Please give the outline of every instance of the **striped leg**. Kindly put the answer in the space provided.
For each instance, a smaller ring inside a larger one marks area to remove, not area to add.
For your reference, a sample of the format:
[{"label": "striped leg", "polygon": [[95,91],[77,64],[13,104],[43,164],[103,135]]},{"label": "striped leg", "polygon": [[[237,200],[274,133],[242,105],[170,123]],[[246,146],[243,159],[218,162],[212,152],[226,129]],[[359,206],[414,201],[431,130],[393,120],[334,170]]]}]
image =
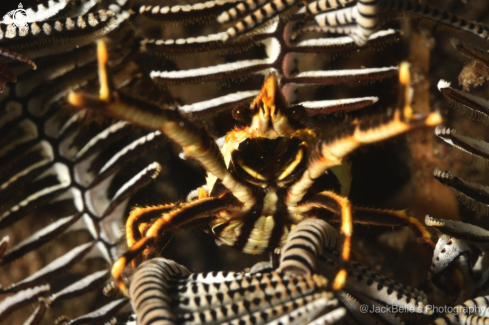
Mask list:
[{"label": "striped leg", "polygon": [[[207,216],[209,216],[229,206],[229,201],[224,197],[213,197],[209,198],[199,199],[189,203],[180,206],[172,210],[167,213],[163,213],[155,223],[146,231],[145,236],[130,247],[128,251],[119,258],[112,266],[112,274],[115,282],[126,296],[128,296],[128,290],[122,278],[122,274],[127,265],[140,254],[149,246],[155,244],[158,238],[166,232],[181,228],[185,225]],[[133,220],[148,220],[152,218],[156,210],[149,209],[148,213],[151,214],[151,218],[140,215],[139,217],[134,217]]]},{"label": "striped leg", "polygon": [[309,158],[308,168],[297,182],[289,188],[286,199],[286,204],[289,210],[293,213],[297,212],[297,205],[311,187],[317,178],[324,174],[326,170],[342,164],[343,158],[362,145],[381,141],[403,133],[418,127],[427,126],[435,126],[441,123],[441,115],[437,112],[424,115],[413,114],[410,104],[409,87],[409,71],[407,63],[402,63],[400,70],[400,79],[401,83],[400,96],[400,103],[405,107],[396,110],[386,119],[384,116],[383,121],[376,123],[374,127],[358,123],[354,129],[350,129],[348,133],[329,142],[323,142],[319,144]]},{"label": "striped leg", "polygon": [[353,221],[354,223],[388,227],[393,227],[408,226],[418,236],[417,241],[427,244],[434,249],[436,245],[433,241],[431,235],[424,225],[416,218],[407,214],[405,210],[389,210],[372,208],[358,207],[353,207]]},{"label": "striped leg", "polygon": [[[126,237],[127,247],[131,247],[142,238],[151,225],[151,222],[159,217],[165,213],[169,212],[176,205],[172,204],[167,205],[163,205],[152,207],[141,208],[137,207],[132,210],[126,222],[125,231],[126,229]],[[136,258],[132,261],[133,269],[142,262],[142,257]],[[143,255],[147,259],[149,251],[147,250]]]},{"label": "striped leg", "polygon": [[347,275],[346,266],[350,258],[352,227],[352,216],[351,205],[347,198],[341,196],[333,192],[323,191],[299,206],[298,209],[312,210],[313,208],[329,210],[330,211],[341,211],[341,222],[340,237],[343,244],[341,252],[341,262],[340,269],[333,283],[333,290],[340,290],[344,287]]},{"label": "striped leg", "polygon": [[138,241],[142,238],[142,234],[144,233],[143,228],[153,220],[168,212],[176,206],[173,204],[169,204],[167,205],[163,205],[152,207],[141,208],[137,207],[132,210],[126,222],[126,235],[127,243],[128,247],[131,247]]},{"label": "striped leg", "polygon": [[[387,227],[401,227],[408,226],[416,234],[418,243],[425,243],[434,249],[436,245],[433,241],[430,233],[423,224],[423,223],[414,217],[407,214],[405,210],[390,210],[374,208],[356,207],[352,207],[353,223],[360,224]],[[341,211],[328,211],[328,213],[323,214],[319,212],[317,217],[329,222],[341,222]]]}]

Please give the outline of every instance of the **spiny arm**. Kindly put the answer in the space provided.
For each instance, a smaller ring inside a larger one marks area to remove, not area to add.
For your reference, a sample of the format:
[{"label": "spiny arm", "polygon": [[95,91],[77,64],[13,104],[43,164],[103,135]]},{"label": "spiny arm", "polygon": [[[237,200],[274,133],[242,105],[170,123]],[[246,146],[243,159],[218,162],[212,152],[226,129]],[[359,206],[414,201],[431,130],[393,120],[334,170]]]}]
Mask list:
[{"label": "spiny arm", "polygon": [[343,158],[363,144],[373,143],[387,139],[408,131],[418,127],[427,126],[434,126],[441,123],[441,115],[437,112],[426,115],[413,115],[409,100],[409,78],[408,63],[402,63],[400,71],[400,79],[401,83],[400,96],[400,106],[402,105],[403,109],[396,109],[392,114],[388,121],[382,121],[374,126],[366,126],[359,123],[350,130],[347,135],[342,136],[330,142],[321,142],[311,154],[308,167],[298,182],[291,186],[288,192],[286,202],[288,208],[293,210],[301,200],[316,179],[322,175],[328,169],[341,164]]},{"label": "spiny arm", "polygon": [[214,139],[203,130],[199,128],[182,116],[175,110],[164,110],[157,106],[127,97],[115,92],[111,93],[107,79],[105,65],[107,55],[102,41],[98,41],[99,73],[101,85],[100,96],[96,97],[79,92],[71,92],[68,98],[69,103],[78,108],[88,108],[102,111],[107,114],[120,118],[151,129],[161,130],[167,136],[181,146],[186,154],[198,160],[208,172],[222,180],[222,184],[231,191],[239,201],[243,203],[245,210],[255,204],[250,188],[235,179],[227,169],[224,160]]}]

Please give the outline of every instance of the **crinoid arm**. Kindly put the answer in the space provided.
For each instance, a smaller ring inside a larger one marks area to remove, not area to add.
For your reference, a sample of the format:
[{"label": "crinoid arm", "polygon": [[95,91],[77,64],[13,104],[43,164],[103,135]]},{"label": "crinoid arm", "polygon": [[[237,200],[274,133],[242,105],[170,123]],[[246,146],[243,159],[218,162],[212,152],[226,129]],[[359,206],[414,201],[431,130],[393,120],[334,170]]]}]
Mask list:
[{"label": "crinoid arm", "polygon": [[337,250],[340,239],[336,230],[324,220],[308,218],[299,223],[289,234],[287,238],[287,242],[281,250],[280,266],[277,270],[278,272],[289,273],[296,275],[313,275],[316,271],[316,264],[324,249]]},{"label": "crinoid arm", "polygon": [[[0,93],[2,92],[7,82],[16,82],[17,78],[13,71],[9,69],[9,67],[3,63],[0,63]],[[20,54],[10,51],[6,49],[0,48],[0,55],[17,61],[25,63],[31,66],[34,70],[38,69],[35,63],[26,57]]]},{"label": "crinoid arm", "polygon": [[489,306],[488,302],[489,300],[489,296],[481,296],[474,299],[470,299],[466,301],[461,304],[451,308],[451,311],[440,317],[435,320],[432,324],[448,324],[446,325],[455,324],[476,324],[485,323],[489,322],[489,318],[486,311]]},{"label": "crinoid arm", "polygon": [[314,15],[323,12],[336,9],[345,6],[354,2],[354,0],[316,0],[318,1],[313,1],[309,3],[298,11],[298,14]]},{"label": "crinoid arm", "polygon": [[32,61],[26,57],[20,54],[10,51],[6,49],[0,48],[0,55],[17,61],[22,62],[29,65],[34,70],[38,69],[37,68],[36,64]]},{"label": "crinoid arm", "polygon": [[28,289],[17,292],[15,295],[8,297],[0,303],[0,321],[5,320],[8,316],[10,314],[15,311],[15,309],[19,308],[19,304],[25,305],[37,300],[40,297],[47,293],[50,289],[50,285],[42,285],[34,287]]},{"label": "crinoid arm", "polygon": [[439,90],[449,102],[452,105],[456,108],[460,109],[463,114],[468,116],[468,117],[477,121],[483,121],[488,124],[489,120],[489,101],[474,95],[454,89],[455,88],[450,87],[450,83],[444,80],[440,80],[438,84],[438,88]]},{"label": "crinoid arm", "polygon": [[455,129],[447,127],[439,126],[435,130],[435,134],[443,140],[464,153],[469,159],[474,158],[481,165],[486,167],[489,163],[489,143],[481,140],[477,140],[470,137],[461,135],[457,133]]},{"label": "crinoid arm", "polygon": [[378,0],[358,0],[355,6],[322,13],[315,16],[316,23],[327,31],[335,33],[339,33],[349,35],[353,38],[358,46],[362,46],[365,45],[369,37],[379,29],[379,11]]},{"label": "crinoid arm", "polygon": [[486,291],[489,274],[487,268],[487,252],[489,248],[489,232],[478,226],[462,222],[450,220],[437,219],[426,215],[425,224],[438,230],[440,234],[433,256],[429,276],[433,282],[438,288],[454,297],[456,300],[461,301],[467,297],[474,297]]},{"label": "crinoid arm", "polygon": [[233,8],[223,13],[217,18],[220,23],[223,23],[244,17],[232,27],[228,28],[222,39],[224,41],[235,38],[249,31],[262,25],[274,17],[284,12],[300,2],[297,0],[273,0],[269,1],[261,0],[249,0],[245,2],[247,5],[240,3]]},{"label": "crinoid arm", "polygon": [[379,7],[383,10],[389,10],[391,9],[400,11],[410,15],[426,18],[437,22],[450,28],[467,31],[487,40],[488,34],[488,26],[481,23],[468,21],[455,15],[428,5],[408,0],[379,0]]},{"label": "crinoid arm", "polygon": [[8,247],[9,240],[10,240],[9,236],[4,236],[0,241],[0,262],[2,261],[5,253]]},{"label": "crinoid arm", "polygon": [[[95,6],[99,2],[95,0],[71,1],[61,0],[54,1],[39,1],[36,7],[25,8],[26,20],[27,23],[36,22],[41,22],[51,20],[61,19],[76,16],[83,15]],[[5,15],[0,23],[9,25],[15,21],[11,15]]]},{"label": "crinoid arm", "polygon": [[336,307],[337,301],[331,292],[326,290],[327,279],[319,275],[293,276],[274,271],[265,273],[223,272],[191,273],[184,267],[170,260],[158,258],[143,263],[135,272],[130,285],[131,301],[139,324],[152,324],[157,320],[164,320],[168,325],[181,324],[201,324],[212,323],[237,325],[242,324],[288,324],[290,319],[305,324],[330,324],[344,316],[346,309]]},{"label": "crinoid arm", "polygon": [[489,187],[478,183],[469,181],[454,175],[448,171],[443,171],[438,168],[434,169],[434,178],[444,185],[454,189],[462,202],[465,205],[470,209],[485,215],[489,214]]},{"label": "crinoid arm", "polygon": [[212,0],[190,5],[176,5],[172,6],[156,5],[155,6],[149,5],[144,5],[140,7],[139,12],[142,16],[148,19],[164,23],[183,24],[185,25],[190,24],[196,24],[205,23],[214,20],[223,10],[230,9],[239,0]]},{"label": "crinoid arm", "polygon": [[[411,15],[415,17],[420,17],[435,21],[451,29],[464,30],[487,40],[489,34],[489,27],[481,23],[468,21],[455,15],[428,5],[408,0],[358,0],[354,6],[338,9],[340,6],[333,6],[327,7],[331,1],[320,1],[314,2],[301,9],[300,14],[308,13],[313,15],[321,31],[339,33],[348,35],[354,39],[357,45],[363,46],[371,35],[378,30],[387,21],[397,17],[398,13]],[[386,11],[388,10],[396,13],[390,17],[388,15],[379,15],[381,10]]]},{"label": "crinoid arm", "polygon": [[48,55],[67,52],[90,43],[96,39],[104,36],[114,30],[128,18],[128,13],[115,14],[109,10],[99,10],[98,12],[90,13],[73,18],[67,18],[62,20],[30,23],[28,28],[25,28],[25,34],[22,29],[18,32],[11,24],[6,27],[0,26],[0,38],[3,47],[11,51],[22,53],[32,58]]},{"label": "crinoid arm", "polygon": [[337,100],[326,100],[320,101],[302,102],[298,104],[306,109],[308,115],[311,116],[316,115],[331,114],[339,112],[346,112],[361,109],[372,105],[378,101],[378,97],[364,97],[360,98],[353,98]]},{"label": "crinoid arm", "polygon": [[489,248],[489,231],[481,227],[461,222],[451,220],[437,219],[432,217],[426,216],[425,221],[426,225],[434,227],[439,230],[443,233],[451,236],[457,238],[464,240],[468,242],[472,242],[478,246],[485,248]]},{"label": "crinoid arm", "polygon": [[[329,277],[337,273],[340,266],[336,252],[338,248],[340,237],[335,229],[323,220],[309,218],[302,221],[290,232],[285,245],[281,251],[280,265],[277,271],[285,275],[306,276],[316,273]],[[408,307],[417,313],[432,314],[426,294],[416,289],[408,287],[374,272],[352,260],[348,267],[347,279],[344,290],[336,291],[336,296],[345,303],[349,313],[356,314],[359,310],[358,306],[348,304],[341,298],[345,294],[356,300],[357,299],[371,305],[370,299],[381,305],[386,304],[401,307]],[[363,315],[358,314],[358,320],[364,322],[369,319],[384,318],[385,314],[375,314]],[[393,314],[387,317],[394,317]]]}]

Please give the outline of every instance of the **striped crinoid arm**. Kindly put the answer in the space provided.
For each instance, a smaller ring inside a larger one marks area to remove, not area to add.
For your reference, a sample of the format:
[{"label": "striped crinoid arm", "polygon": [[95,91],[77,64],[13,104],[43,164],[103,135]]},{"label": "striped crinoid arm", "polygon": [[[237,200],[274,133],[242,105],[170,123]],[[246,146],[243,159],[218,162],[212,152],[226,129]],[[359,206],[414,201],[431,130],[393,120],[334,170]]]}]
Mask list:
[{"label": "striped crinoid arm", "polygon": [[448,101],[451,106],[461,111],[465,115],[471,119],[478,121],[489,122],[489,101],[483,98],[473,95],[469,93],[460,91],[450,87],[450,83],[441,79],[438,84],[438,89],[444,96]]},{"label": "striped crinoid arm", "polygon": [[[49,20],[53,20],[77,16],[86,14],[90,10],[99,2],[95,0],[78,0],[74,1],[68,0],[49,0],[47,1],[41,1],[37,3],[36,7],[24,8],[19,5],[19,9],[23,10],[20,13],[25,16],[25,23],[40,22]],[[13,15],[8,14],[2,17],[4,18],[0,22],[0,24],[11,24],[15,22]],[[15,10],[16,8],[10,8]]]},{"label": "striped crinoid arm", "polygon": [[[454,189],[462,202],[465,205],[470,209],[486,215],[489,213],[489,188],[485,185],[458,177],[448,171],[443,171],[438,168],[434,171],[434,177],[444,185]],[[489,159],[489,144],[485,141],[474,139],[466,135],[460,135],[454,128],[438,126],[435,131],[436,135],[444,141],[455,148],[462,153],[462,158],[467,161],[475,161],[478,166],[483,167],[487,167]],[[460,110],[466,116],[477,121],[488,122],[489,104],[487,100],[471,94],[457,90],[451,87],[449,83],[441,79],[437,86],[440,91],[448,101],[450,105]]]},{"label": "striped crinoid arm", "polygon": [[27,27],[21,27],[17,28],[12,24],[4,25],[0,23],[0,46],[6,49],[24,54],[32,58],[66,52],[88,44],[94,40],[104,36],[117,28],[128,16],[127,12],[116,14],[109,10],[100,10],[88,14],[56,20],[52,20],[29,23]]},{"label": "striped crinoid arm", "polygon": [[444,185],[454,189],[462,202],[465,205],[470,209],[482,214],[487,215],[489,214],[489,186],[474,182],[458,177],[447,171],[443,171],[436,167],[433,176]]},{"label": "striped crinoid arm", "polygon": [[280,14],[287,11],[292,10],[303,1],[297,0],[247,0],[224,12],[217,18],[218,22],[225,23],[239,20],[233,27],[228,28],[223,36],[223,40],[233,39],[250,31],[261,26]]},{"label": "striped crinoid arm", "polygon": [[[487,286],[488,272],[487,268],[478,266],[487,264],[487,251],[489,248],[489,231],[481,227],[471,224],[458,221],[437,219],[426,215],[425,221],[426,225],[435,228],[440,234],[433,256],[429,274],[430,278],[435,285],[439,289],[447,295],[451,297],[451,301],[457,302],[476,297],[485,292]],[[473,310],[465,313],[470,318],[479,311]],[[477,315],[487,317],[485,313]]]},{"label": "striped crinoid arm", "polygon": [[[295,41],[291,38],[296,27],[308,21],[303,15],[295,15],[291,14],[287,20],[279,15],[266,16],[266,23],[258,27],[258,22],[237,37],[227,38],[226,25],[218,25],[212,34],[182,38],[171,37],[172,31],[166,28],[164,34],[167,38],[149,38],[142,41],[141,50],[149,54],[164,57],[176,69],[154,70],[149,73],[152,80],[159,85],[167,87],[171,93],[180,93],[179,87],[185,85],[205,85],[212,83],[234,87],[240,84],[245,84],[254,91],[258,90],[259,81],[251,85],[245,80],[256,75],[265,75],[272,71],[277,71],[282,77],[281,83],[284,93],[289,101],[299,101],[296,97],[299,88],[310,86],[315,87],[328,85],[369,83],[386,79],[397,75],[397,67],[344,70],[320,71],[299,71],[297,62],[300,57],[310,55],[336,56],[359,52],[359,47],[349,38],[319,38]],[[203,17],[216,8],[218,2],[204,2],[188,6],[165,7],[161,6],[152,7],[146,6],[141,7],[140,12],[143,16],[157,15],[159,23],[171,23],[178,20],[181,14],[198,14]],[[362,97],[344,100],[314,102],[309,100],[299,103],[304,106],[310,115],[325,114],[359,109],[371,105],[377,101],[377,97]],[[242,17],[274,2],[264,1],[233,2],[233,7],[219,16],[218,21]],[[362,51],[376,51],[397,42],[400,37],[399,31],[387,30],[376,33]],[[187,57],[195,58],[197,55],[203,59],[218,63],[196,68]],[[225,96],[220,96],[225,100],[229,109],[232,105],[228,100],[232,95],[240,100],[233,105],[246,104],[239,94],[230,92]],[[198,114],[204,114],[204,110],[215,112],[208,99],[205,110],[202,105],[196,105]],[[188,105],[196,103],[186,98],[184,102],[188,113],[192,113]],[[216,97],[213,103],[222,107]],[[221,63],[223,55],[227,56],[225,63]],[[222,2],[223,7],[231,2]],[[192,20],[187,23],[198,23]]]},{"label": "striped crinoid arm", "polygon": [[[102,10],[98,12],[86,13],[97,4],[97,0],[80,0],[74,1],[60,0],[58,1],[48,1],[38,4],[37,8],[19,9],[25,18],[25,25],[17,26],[12,15],[6,14],[0,24],[0,55],[29,65],[35,70],[37,65],[29,58],[33,58],[70,51],[77,47],[84,46],[92,41],[109,33],[119,26],[121,22],[127,18],[127,14],[116,15],[110,11]],[[7,66],[0,62],[0,92],[8,82],[16,82],[16,76]]]},{"label": "striped crinoid arm", "polygon": [[[121,255],[122,225],[130,199],[141,189],[156,180],[165,164],[144,156],[167,142],[160,133],[142,130],[124,122],[114,122],[104,118],[92,116],[85,111],[73,112],[65,109],[64,95],[73,89],[96,90],[97,74],[96,48],[92,41],[103,36],[107,37],[108,50],[115,59],[108,62],[110,72],[115,78],[112,83],[116,89],[126,84],[134,73],[128,67],[128,51],[121,51],[120,46],[133,42],[129,36],[125,42],[111,41],[121,34],[112,33],[127,16],[120,9],[118,14],[95,10],[96,1],[67,1],[67,7],[51,13],[58,2],[50,1],[45,8],[38,6],[39,15],[49,11],[53,20],[32,22],[27,36],[9,34],[11,38],[2,37],[0,46],[36,56],[37,71],[32,71],[22,64],[7,63],[18,76],[16,85],[7,84],[0,96],[0,194],[2,201],[0,212],[0,235],[10,237],[0,242],[0,267],[2,274],[0,293],[0,318],[7,323],[24,321],[28,324],[51,322],[61,314],[73,319],[90,311],[85,302],[92,300],[84,295],[95,290],[100,292],[110,275],[106,269]],[[96,312],[76,321],[80,324],[107,321],[128,303],[125,299],[112,301],[107,297],[105,302],[100,301]],[[85,301],[82,308],[71,310],[63,308],[69,299]],[[34,36],[33,23],[42,27]],[[0,25],[4,32],[10,25]],[[27,309],[37,302],[37,309]],[[61,56],[57,50],[68,51]],[[62,26],[63,30],[56,30],[56,26]],[[170,183],[166,188],[171,192]],[[44,47],[45,42],[52,45]]]},{"label": "striped crinoid arm", "polygon": [[303,322],[310,322],[315,319],[331,325],[344,315],[344,309],[335,307],[337,302],[331,293],[325,290],[327,280],[320,276],[288,276],[277,272],[255,273],[214,272],[208,273],[191,273],[185,268],[170,260],[158,258],[145,262],[138,267],[131,280],[130,291],[131,300],[138,324],[150,324],[158,319],[163,319],[172,324],[205,324],[209,322],[224,324],[289,324],[291,320]]},{"label": "striped crinoid arm", "polygon": [[308,29],[316,28],[317,31],[338,33],[348,35],[355,40],[356,44],[363,46],[372,34],[379,30],[382,26],[390,20],[398,18],[407,15],[416,18],[425,18],[445,26],[450,29],[467,31],[484,39],[487,39],[489,35],[489,26],[482,23],[469,21],[450,13],[429,5],[409,0],[375,0],[339,1],[318,0],[310,3],[299,10],[299,14],[314,17],[317,24],[316,27],[305,27]]},{"label": "striped crinoid arm", "polygon": [[436,22],[452,29],[466,31],[484,39],[487,39],[489,35],[489,26],[479,22],[466,20],[456,15],[425,4],[407,0],[378,0],[379,6],[381,10],[390,10],[399,11],[415,17],[425,18]]},{"label": "striped crinoid arm", "polygon": [[[427,297],[422,291],[406,286],[386,277],[376,273],[356,262],[351,262],[349,266],[345,286],[343,290],[334,293],[347,310],[346,318],[351,317],[362,323],[386,321],[388,323],[397,324],[402,322],[395,313],[389,312],[386,306],[393,306],[405,309],[412,313],[429,315],[433,313],[429,305]],[[317,219],[306,219],[297,225],[289,234],[287,242],[281,251],[280,265],[277,271],[281,273],[290,275],[297,274],[303,275],[320,274],[331,279],[338,271],[341,265],[338,252],[339,234],[335,229],[323,220]],[[366,313],[359,307],[365,304],[370,306],[370,312]],[[383,309],[387,312],[377,312]]]},{"label": "striped crinoid arm", "polygon": [[144,5],[140,7],[139,12],[142,16],[151,20],[168,23],[179,24],[199,24],[213,22],[221,12],[234,6],[241,0],[212,0],[190,5],[176,5],[172,6],[166,5]]},{"label": "striped crinoid arm", "polygon": [[[205,324],[211,322],[222,324],[289,324],[293,321],[310,324],[332,324],[341,319],[352,318],[362,323],[366,322],[398,324],[403,322],[396,313],[382,312],[365,313],[360,305],[366,304],[372,308],[384,309],[388,306],[405,309],[412,313],[431,315],[432,311],[428,306],[427,297],[423,292],[398,283],[374,272],[355,262],[351,263],[347,285],[344,290],[334,293],[328,291],[328,282],[325,277],[335,273],[338,268],[338,257],[335,251],[339,236],[335,229],[322,220],[314,219],[305,219],[289,235],[288,241],[282,252],[280,265],[276,272],[272,270],[269,262],[261,262],[252,267],[249,272],[226,272],[192,273],[186,268],[173,261],[161,258],[156,258],[141,264],[135,271],[130,284],[130,296],[134,314],[130,319],[140,324],[149,324],[162,319],[171,324]],[[304,274],[297,274],[296,270],[304,270]],[[336,307],[339,302],[344,308]]]},{"label": "striped crinoid arm", "polygon": [[[462,222],[450,220],[437,219],[432,217],[426,216],[425,221],[426,225],[433,227],[440,231],[442,233],[458,239],[462,240],[476,246],[483,251],[487,251],[489,248],[489,231],[481,227]],[[452,252],[446,252],[454,255],[454,257],[457,255]],[[467,249],[465,248],[460,248],[461,252]],[[448,243],[449,246],[453,243]],[[459,245],[463,246],[462,244]]]},{"label": "striped crinoid arm", "polygon": [[488,307],[489,296],[480,296],[473,299],[466,300],[462,304],[452,307],[450,311],[442,315],[433,322],[432,325],[450,325],[461,324],[474,325],[479,324],[485,322],[489,322],[489,318],[486,311]]},{"label": "striped crinoid arm", "polygon": [[470,137],[458,134],[456,130],[452,128],[440,126],[436,128],[435,133],[438,137],[455,148],[461,151],[464,156],[465,160],[475,160],[477,164],[483,167],[488,165],[489,159],[489,144],[484,141],[474,139]]}]

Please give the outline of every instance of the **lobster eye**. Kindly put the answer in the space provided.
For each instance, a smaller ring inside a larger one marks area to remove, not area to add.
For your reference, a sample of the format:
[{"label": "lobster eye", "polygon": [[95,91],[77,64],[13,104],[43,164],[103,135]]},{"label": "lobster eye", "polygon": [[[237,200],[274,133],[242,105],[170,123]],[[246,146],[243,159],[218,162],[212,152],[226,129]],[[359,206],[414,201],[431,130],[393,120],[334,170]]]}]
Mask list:
[{"label": "lobster eye", "polygon": [[234,107],[232,111],[232,115],[235,120],[242,123],[247,124],[249,124],[251,121],[250,117],[249,110],[245,105],[239,105],[235,107]]},{"label": "lobster eye", "polygon": [[287,113],[289,118],[293,120],[299,121],[303,119],[307,116],[307,112],[305,108],[301,105],[296,105],[287,109]]}]

